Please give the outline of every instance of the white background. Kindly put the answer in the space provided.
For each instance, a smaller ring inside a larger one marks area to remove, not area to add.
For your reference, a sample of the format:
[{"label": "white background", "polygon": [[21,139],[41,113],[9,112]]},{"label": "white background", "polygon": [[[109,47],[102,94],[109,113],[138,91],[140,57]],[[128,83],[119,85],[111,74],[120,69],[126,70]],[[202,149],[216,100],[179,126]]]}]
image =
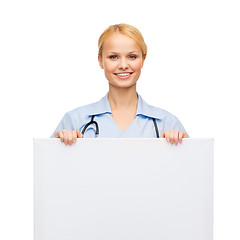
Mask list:
[{"label": "white background", "polygon": [[138,91],[148,103],[167,110],[179,118],[192,138],[215,137],[214,240],[240,240],[240,162],[239,146],[240,140],[239,92],[240,68],[240,9],[238,1],[189,0],[177,1],[130,0],[112,1],[57,1],[51,0],[33,1],[21,0],[23,1],[3,0],[0,4],[0,74],[1,86],[0,90],[1,116],[0,197],[0,239],[33,239],[33,137],[48,138],[66,112],[80,106],[97,101],[106,94],[108,87],[107,81],[97,62],[97,43],[99,35],[111,24],[126,23],[136,26],[142,33],[148,46],[148,55],[138,85]]}]

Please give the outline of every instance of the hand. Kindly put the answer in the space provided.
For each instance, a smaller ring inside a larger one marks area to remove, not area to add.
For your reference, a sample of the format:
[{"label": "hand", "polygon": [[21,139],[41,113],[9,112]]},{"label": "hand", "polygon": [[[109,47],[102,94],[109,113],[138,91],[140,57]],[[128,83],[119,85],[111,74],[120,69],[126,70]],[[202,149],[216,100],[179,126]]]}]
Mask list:
[{"label": "hand", "polygon": [[162,131],[161,138],[165,138],[166,140],[172,144],[178,145],[177,144],[179,143],[177,142],[182,143],[182,138],[188,138],[188,136],[186,132],[175,130],[165,130],[167,131],[163,132]]},{"label": "hand", "polygon": [[61,142],[64,142],[66,146],[67,144],[71,145],[77,141],[77,138],[82,138],[83,136],[79,130],[72,130],[74,131],[63,129],[65,130],[56,131],[54,135],[54,138],[60,138]]}]

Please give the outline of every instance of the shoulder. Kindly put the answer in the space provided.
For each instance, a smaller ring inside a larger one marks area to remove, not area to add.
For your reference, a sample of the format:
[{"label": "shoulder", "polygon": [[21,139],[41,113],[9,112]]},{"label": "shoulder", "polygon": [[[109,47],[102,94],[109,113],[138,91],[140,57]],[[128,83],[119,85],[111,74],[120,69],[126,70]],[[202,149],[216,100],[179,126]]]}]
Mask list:
[{"label": "shoulder", "polygon": [[155,118],[158,121],[162,123],[163,127],[163,129],[168,130],[172,129],[177,129],[181,131],[185,131],[184,127],[176,116],[166,110],[163,109],[149,104],[144,101],[139,94],[139,106],[138,113],[146,116],[151,118]]},{"label": "shoulder", "polygon": [[80,119],[84,121],[84,120],[88,119],[89,115],[91,115],[91,114],[96,107],[96,106],[98,102],[94,102],[96,103],[87,104],[89,105],[84,105],[69,111],[65,114],[65,117],[72,120],[77,119],[81,120]]},{"label": "shoulder", "polygon": [[139,100],[138,113],[141,114],[154,118],[161,120],[173,118],[171,119],[177,119],[174,115],[166,110],[149,104],[138,94],[139,98]]},{"label": "shoulder", "polygon": [[94,103],[93,103],[81,106],[71,110],[66,113],[66,115],[70,116],[69,117],[81,115],[89,115],[89,111],[90,113],[92,108],[93,109],[97,102],[96,102]]},{"label": "shoulder", "polygon": [[79,129],[89,121],[92,115],[95,115],[104,113],[108,112],[110,107],[107,103],[107,95],[101,99],[100,100],[100,101],[85,105],[82,106],[67,112],[63,117],[54,132],[55,132],[62,129],[74,130]]},{"label": "shoulder", "polygon": [[81,118],[84,121],[88,119],[89,117],[89,116],[102,114],[104,113],[111,112],[110,106],[107,99],[107,93],[106,95],[99,100],[99,101],[86,105],[81,106],[66,113],[66,117],[73,119],[77,119]]}]

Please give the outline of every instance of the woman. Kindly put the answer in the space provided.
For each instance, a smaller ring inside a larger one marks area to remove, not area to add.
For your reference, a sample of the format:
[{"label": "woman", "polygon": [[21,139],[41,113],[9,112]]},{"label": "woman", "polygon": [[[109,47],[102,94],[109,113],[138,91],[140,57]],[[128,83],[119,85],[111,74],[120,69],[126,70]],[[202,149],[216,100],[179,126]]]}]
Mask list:
[{"label": "woman", "polygon": [[187,133],[178,119],[168,112],[156,107],[147,104],[136,91],[136,83],[140,76],[141,72],[147,53],[147,47],[141,34],[135,27],[125,24],[119,24],[108,27],[99,38],[98,45],[99,48],[98,59],[100,66],[104,71],[106,77],[109,83],[109,92],[98,102],[78,108],[67,113],[63,118],[59,124],[53,135],[54,138],[60,138],[63,143],[71,145],[76,142],[77,138],[98,136],[102,138],[146,138],[159,137],[166,138],[167,141],[173,144],[182,143],[182,138],[188,137]]}]

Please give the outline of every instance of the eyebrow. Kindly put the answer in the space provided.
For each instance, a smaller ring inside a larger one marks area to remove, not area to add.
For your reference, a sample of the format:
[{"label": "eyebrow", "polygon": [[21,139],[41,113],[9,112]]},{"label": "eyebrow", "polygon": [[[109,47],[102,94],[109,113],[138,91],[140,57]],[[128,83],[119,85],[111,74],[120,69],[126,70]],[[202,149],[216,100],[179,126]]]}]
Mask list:
[{"label": "eyebrow", "polygon": [[[131,54],[132,53],[138,53],[138,51],[129,51],[131,52],[127,52]],[[109,52],[107,53],[118,54],[117,52],[116,52]]]}]

